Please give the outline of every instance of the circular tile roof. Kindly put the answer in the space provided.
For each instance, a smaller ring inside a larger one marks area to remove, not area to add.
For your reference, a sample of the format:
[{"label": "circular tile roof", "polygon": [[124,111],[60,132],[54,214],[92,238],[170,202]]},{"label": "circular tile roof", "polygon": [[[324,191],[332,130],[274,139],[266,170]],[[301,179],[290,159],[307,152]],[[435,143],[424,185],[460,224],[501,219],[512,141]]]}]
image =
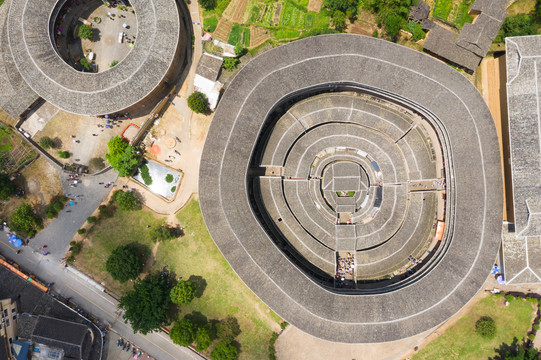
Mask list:
[{"label": "circular tile roof", "polygon": [[159,86],[172,64],[178,47],[181,43],[181,16],[175,0],[130,0],[131,4],[136,13],[137,21],[137,41],[126,58],[114,67],[104,72],[96,73],[85,73],[77,71],[63,61],[53,48],[50,36],[50,21],[62,0],[23,0],[11,2],[7,23],[9,45],[18,70],[25,81],[37,94],[52,104],[72,113],[90,115],[100,115],[112,113],[128,108],[143,99]]},{"label": "circular tile roof", "polygon": [[[385,342],[412,336],[439,325],[463,307],[481,288],[496,258],[500,242],[502,211],[502,184],[498,142],[491,115],[482,97],[471,83],[456,70],[426,55],[386,41],[362,36],[341,34],[307,38],[276,48],[257,57],[242,69],[224,94],[210,127],[201,162],[199,192],[202,212],[211,236],[242,281],[275,312],[303,331],[328,340],[347,343]],[[355,243],[358,269],[375,256],[407,258],[407,253],[392,245],[394,234],[407,234],[411,239],[420,228],[425,239],[434,227],[434,202],[429,193],[414,193],[409,187],[412,181],[437,177],[422,132],[414,139],[415,126],[403,123],[390,112],[376,110],[366,111],[366,104],[355,93],[396,104],[427,121],[437,134],[445,166],[446,192],[446,227],[444,238],[429,263],[414,275],[399,283],[367,289],[339,289],[328,286],[322,278],[336,269],[336,252],[341,250],[337,239],[344,229],[324,219],[325,212],[341,204],[331,191],[353,191],[360,194],[359,203],[348,205],[362,218],[370,211],[362,208],[366,200],[373,209],[378,194],[371,187],[381,182],[381,213],[387,205],[387,215],[362,225],[360,234],[375,234]],[[365,184],[370,184],[370,191],[362,192]],[[333,171],[324,184],[326,171]],[[363,254],[375,251],[363,259]]]}]

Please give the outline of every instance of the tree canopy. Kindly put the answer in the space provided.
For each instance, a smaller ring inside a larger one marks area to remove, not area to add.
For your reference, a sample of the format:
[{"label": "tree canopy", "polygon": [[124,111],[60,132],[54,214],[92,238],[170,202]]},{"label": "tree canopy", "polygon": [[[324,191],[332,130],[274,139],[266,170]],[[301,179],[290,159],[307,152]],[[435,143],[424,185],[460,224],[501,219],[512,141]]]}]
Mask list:
[{"label": "tree canopy", "polygon": [[196,91],[195,90],[188,98],[188,107],[196,113],[205,113],[209,111],[209,105],[207,97],[203,93]]},{"label": "tree canopy", "polygon": [[334,16],[337,16],[336,10],[340,11],[343,15],[349,18],[354,18],[357,13],[358,5],[358,0],[324,0],[323,7],[329,10],[333,17],[334,22]]},{"label": "tree canopy", "polygon": [[40,137],[39,143],[42,148],[47,149],[56,147],[54,142],[50,137],[45,136],[41,138]]},{"label": "tree canopy", "polygon": [[15,232],[20,233],[24,235],[28,235],[32,234],[41,221],[34,213],[31,205],[27,203],[23,203],[11,214],[10,221],[10,226]]},{"label": "tree canopy", "polygon": [[165,240],[169,240],[177,237],[177,235],[176,230],[171,228],[165,224],[159,226],[151,228],[149,232],[150,237],[155,241]]},{"label": "tree canopy", "polygon": [[237,319],[229,315],[227,318],[221,321],[216,324],[217,335],[219,339],[229,342],[239,335],[241,331]]},{"label": "tree canopy", "polygon": [[141,204],[135,193],[131,191],[126,191],[118,190],[113,193],[113,200],[118,206],[121,210],[128,211],[138,210],[141,209]]},{"label": "tree canopy", "polygon": [[216,0],[198,0],[199,4],[206,10],[211,10],[215,9],[217,4]]},{"label": "tree canopy", "polygon": [[115,248],[106,261],[106,269],[114,279],[123,283],[129,280],[136,279],[143,269],[142,261],[137,247],[133,244],[128,244]]},{"label": "tree canopy", "polygon": [[81,24],[78,30],[78,36],[82,39],[89,39],[91,40],[93,36],[93,29],[91,25],[89,25]]},{"label": "tree canopy", "polygon": [[335,10],[333,14],[332,19],[333,26],[338,30],[344,30],[346,27],[346,14],[339,10]]},{"label": "tree canopy", "polygon": [[213,340],[212,332],[209,325],[203,327],[198,329],[195,336],[196,350],[199,351],[204,351],[208,349]]},{"label": "tree canopy", "polygon": [[187,346],[191,345],[194,341],[196,333],[196,327],[194,323],[188,318],[184,317],[180,322],[175,322],[169,333],[170,339],[176,344],[183,346]]},{"label": "tree canopy", "polygon": [[130,145],[123,139],[118,136],[114,136],[108,143],[108,148],[109,152],[105,156],[106,159],[113,168],[119,172],[119,176],[123,177],[131,175],[131,174],[138,164],[138,156],[134,148]]},{"label": "tree canopy", "polygon": [[17,188],[15,184],[10,180],[10,176],[7,174],[2,174],[4,173],[0,174],[0,200],[5,201],[9,196],[13,195],[17,192]]},{"label": "tree canopy", "polygon": [[486,316],[482,316],[476,323],[475,328],[476,332],[482,336],[487,338],[491,338],[495,337],[496,333],[496,325],[494,321],[491,317]]},{"label": "tree canopy", "polygon": [[238,355],[238,351],[236,347],[235,347],[228,342],[226,341],[221,341],[215,348],[212,352],[210,356],[212,360],[233,360],[237,359]]},{"label": "tree canopy", "polygon": [[240,62],[241,61],[237,58],[227,57],[223,59],[222,67],[227,71],[232,71],[237,68],[237,67]]},{"label": "tree canopy", "polygon": [[[365,0],[362,5],[370,11],[378,15],[382,20],[387,33],[392,40],[396,40],[398,36],[400,29],[408,25],[407,21],[411,5],[416,0]],[[421,35],[419,32],[417,36]]]},{"label": "tree canopy", "polygon": [[176,285],[172,288],[170,293],[171,301],[176,304],[181,305],[187,304],[191,302],[195,296],[196,291],[197,289],[195,284],[189,281],[180,280]]},{"label": "tree canopy", "polygon": [[495,37],[495,42],[503,42],[506,37],[519,36],[534,35],[538,34],[538,28],[539,23],[535,24],[534,17],[524,14],[519,14],[512,16],[508,16],[505,20],[496,38]]},{"label": "tree canopy", "polygon": [[123,318],[130,323],[134,332],[139,332],[145,335],[150,332],[158,330],[161,325],[167,321],[167,312],[170,301],[169,291],[168,276],[163,275],[148,275],[143,279],[136,279],[133,289],[120,299],[119,307],[125,310]]}]

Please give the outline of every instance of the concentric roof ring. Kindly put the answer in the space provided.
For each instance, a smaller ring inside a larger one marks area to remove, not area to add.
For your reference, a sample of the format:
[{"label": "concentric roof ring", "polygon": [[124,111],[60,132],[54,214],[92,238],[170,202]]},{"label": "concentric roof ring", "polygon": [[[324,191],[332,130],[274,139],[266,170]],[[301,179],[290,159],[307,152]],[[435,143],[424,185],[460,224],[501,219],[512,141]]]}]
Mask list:
[{"label": "concentric roof ring", "polygon": [[[439,325],[465,305],[482,286],[496,257],[500,240],[502,207],[501,176],[497,138],[490,112],[481,96],[468,80],[452,68],[423,54],[382,40],[352,35],[327,35],[300,40],[272,50],[254,59],[237,76],[222,99],[212,123],[203,154],[200,173],[200,201],[205,221],[215,242],[242,280],[271,308],[294,325],[313,335],[337,342],[384,342],[411,336]],[[376,94],[422,114],[437,131],[446,163],[448,197],[445,239],[437,259],[413,280],[399,286],[370,293],[347,295],[335,292],[321,286],[288,258],[273,242],[272,234],[261,219],[262,215],[250,203],[251,162],[259,136],[269,125],[278,109],[287,103],[296,102],[304,91],[329,91],[348,86]]]},{"label": "concentric roof ring", "polygon": [[139,102],[160,86],[172,66],[180,46],[186,46],[187,40],[178,3],[174,0],[130,0],[137,15],[137,40],[130,52],[119,64],[106,72],[94,73],[85,73],[77,71],[62,60],[53,47],[50,37],[50,23],[60,0],[22,0],[11,2],[8,17],[8,37],[10,48],[18,70],[25,81],[37,94],[49,102],[69,112],[88,115],[103,115],[123,110]]}]

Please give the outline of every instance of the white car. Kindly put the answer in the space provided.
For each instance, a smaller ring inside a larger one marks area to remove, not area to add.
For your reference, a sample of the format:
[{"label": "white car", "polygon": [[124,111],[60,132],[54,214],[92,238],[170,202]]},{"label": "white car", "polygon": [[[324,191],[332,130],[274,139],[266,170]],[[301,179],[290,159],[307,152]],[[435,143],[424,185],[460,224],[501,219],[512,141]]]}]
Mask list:
[{"label": "white car", "polygon": [[123,39],[125,34],[123,32],[119,32],[118,42],[121,43],[123,43]]}]

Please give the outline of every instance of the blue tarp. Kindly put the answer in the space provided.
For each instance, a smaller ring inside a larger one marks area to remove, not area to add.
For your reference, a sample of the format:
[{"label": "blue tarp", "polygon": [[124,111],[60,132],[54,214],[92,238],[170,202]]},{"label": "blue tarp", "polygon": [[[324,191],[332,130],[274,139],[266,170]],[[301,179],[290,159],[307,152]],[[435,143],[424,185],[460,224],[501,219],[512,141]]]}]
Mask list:
[{"label": "blue tarp", "polygon": [[9,242],[16,248],[18,248],[22,246],[23,245],[23,241],[15,236],[16,235],[10,235],[9,238]]},{"label": "blue tarp", "polygon": [[31,344],[23,342],[16,340],[15,339],[12,343],[12,351],[15,356],[16,360],[27,360],[29,348]]},{"label": "blue tarp", "polygon": [[491,271],[491,274],[497,274],[501,273],[501,271],[498,265],[496,264],[495,263]]}]

